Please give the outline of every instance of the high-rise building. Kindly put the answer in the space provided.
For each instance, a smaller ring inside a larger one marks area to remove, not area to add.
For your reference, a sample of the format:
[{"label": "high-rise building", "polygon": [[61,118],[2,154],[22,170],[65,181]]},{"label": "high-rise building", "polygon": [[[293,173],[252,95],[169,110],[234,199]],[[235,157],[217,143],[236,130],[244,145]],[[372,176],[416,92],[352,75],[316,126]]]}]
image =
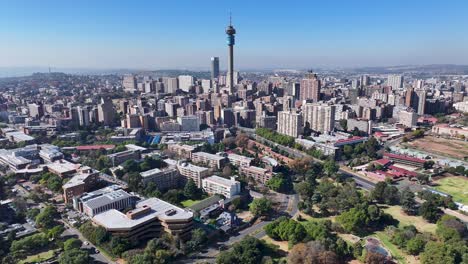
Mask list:
[{"label": "high-rise building", "polygon": [[28,105],[29,111],[29,116],[30,116],[34,118],[42,118],[40,117],[44,116],[44,109],[42,104],[33,103]]},{"label": "high-rise building", "polygon": [[232,25],[231,18],[230,16],[230,23],[228,27],[226,29],[227,38],[228,50],[228,71],[229,81],[228,86],[230,90],[230,93],[232,93],[234,85],[234,53],[235,37],[236,31]]},{"label": "high-rise building", "polygon": [[219,58],[217,57],[211,57],[211,81],[212,81],[217,78],[218,78],[219,74]]},{"label": "high-rise building", "polygon": [[78,117],[79,125],[82,126],[88,126],[90,122],[89,117],[89,111],[88,107],[84,106],[78,106],[77,109],[78,113]]},{"label": "high-rise building", "polygon": [[179,87],[182,91],[189,92],[194,83],[194,77],[189,75],[181,75],[178,77],[179,83]]},{"label": "high-rise building", "polygon": [[179,82],[178,78],[167,78],[167,85],[165,85],[165,92],[168,93],[175,94],[179,88]]},{"label": "high-rise building", "polygon": [[414,88],[411,87],[407,89],[405,96],[405,106],[409,107],[413,107],[411,106],[415,104],[413,102],[414,100]]},{"label": "high-rise building", "polygon": [[128,92],[133,93],[137,91],[138,87],[137,83],[137,79],[136,76],[132,75],[127,75],[123,77],[123,87],[126,92]]},{"label": "high-rise building", "polygon": [[303,118],[302,113],[298,113],[294,111],[282,111],[278,112],[278,133],[294,137],[298,137],[303,131]]},{"label": "high-rise building", "polygon": [[420,90],[416,92],[417,98],[417,109],[414,110],[417,110],[417,115],[424,115],[425,111],[426,99],[426,91],[424,90]]},{"label": "high-rise building", "polygon": [[334,130],[335,114],[335,106],[333,105],[322,104],[312,103],[308,103],[303,106],[303,112],[304,122],[307,122],[312,130],[317,131],[324,133],[326,132],[330,132]]},{"label": "high-rise building", "polygon": [[360,79],[360,83],[361,87],[364,87],[369,85],[370,83],[370,77],[367,75],[362,75]]},{"label": "high-rise building", "polygon": [[111,101],[107,99],[101,98],[101,102],[98,106],[98,121],[103,124],[106,125],[110,125],[112,124],[114,120],[115,112],[112,101]]},{"label": "high-rise building", "polygon": [[305,78],[301,80],[300,89],[300,100],[313,100],[313,102],[317,102],[320,100],[320,96],[321,82],[317,77],[318,76],[311,71],[309,71],[305,76]]},{"label": "high-rise building", "polygon": [[407,127],[411,127],[416,126],[417,122],[417,115],[416,113],[412,111],[408,111],[404,110],[405,111],[400,111],[398,115],[399,120],[400,121],[398,122]]},{"label": "high-rise building", "polygon": [[390,75],[388,76],[387,85],[388,85],[395,89],[403,88],[404,78],[402,75]]}]

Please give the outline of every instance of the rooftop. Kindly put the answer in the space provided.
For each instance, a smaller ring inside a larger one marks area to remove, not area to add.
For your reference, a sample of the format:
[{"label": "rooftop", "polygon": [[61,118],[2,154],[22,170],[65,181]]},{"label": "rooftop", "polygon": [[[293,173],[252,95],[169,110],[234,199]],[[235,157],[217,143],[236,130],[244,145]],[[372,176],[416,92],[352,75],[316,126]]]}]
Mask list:
[{"label": "rooftop", "polygon": [[239,183],[240,182],[230,179],[228,179],[214,175],[209,177],[208,177],[202,180],[205,181],[203,182],[207,181],[218,184],[226,187],[230,187],[234,185]]},{"label": "rooftop", "polygon": [[132,196],[123,190],[119,190],[113,191],[97,197],[90,199],[83,204],[90,208],[92,209],[97,208],[98,208],[107,204],[109,204],[115,201],[123,200],[128,198]]},{"label": "rooftop", "polygon": [[188,220],[193,217],[193,213],[189,211],[180,208],[162,200],[155,198],[150,198],[136,203],[135,209],[146,207],[151,208],[146,213],[131,220],[128,216],[117,210],[113,209],[107,211],[99,214],[93,217],[93,221],[99,223],[107,229],[129,229],[153,220],[158,219],[163,221],[178,220]]}]

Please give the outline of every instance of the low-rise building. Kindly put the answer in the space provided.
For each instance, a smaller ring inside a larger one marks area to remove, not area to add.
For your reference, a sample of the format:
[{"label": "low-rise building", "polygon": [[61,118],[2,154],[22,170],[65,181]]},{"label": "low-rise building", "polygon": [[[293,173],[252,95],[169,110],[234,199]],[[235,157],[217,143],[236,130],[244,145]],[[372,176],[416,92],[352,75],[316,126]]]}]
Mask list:
[{"label": "low-rise building", "polygon": [[112,162],[113,166],[115,166],[119,165],[128,160],[138,160],[141,158],[141,154],[139,150],[127,150],[125,151],[119,152],[111,154],[110,154],[107,156],[110,160]]},{"label": "low-rise building", "polygon": [[63,193],[65,203],[71,203],[74,197],[78,197],[90,190],[95,186],[98,180],[99,172],[93,170],[89,167],[83,167],[78,170],[78,173],[73,176],[67,183],[62,186],[64,194]]},{"label": "low-rise building", "polygon": [[82,165],[78,164],[75,164],[67,161],[63,159],[47,164],[45,166],[49,172],[59,176],[63,178],[69,176],[70,176],[77,172],[77,169]]},{"label": "low-rise building", "polygon": [[197,146],[181,144],[169,144],[168,146],[168,150],[178,154],[176,155],[182,158],[191,159],[192,157],[192,153],[196,151],[197,147]]},{"label": "low-rise building", "polygon": [[180,175],[178,171],[175,167],[170,167],[162,169],[157,168],[150,170],[142,172],[140,174],[142,178],[142,182],[146,185],[150,182],[154,182],[159,190],[165,190],[178,187],[180,183]]},{"label": "low-rise building", "polygon": [[205,164],[211,168],[222,169],[227,162],[226,158],[221,156],[204,152],[197,152],[192,154],[192,160],[194,163]]},{"label": "low-rise building", "polygon": [[272,172],[262,168],[254,166],[250,166],[246,167],[240,167],[239,169],[239,173],[249,178],[253,178],[257,183],[260,183],[264,185],[271,179],[273,175]]},{"label": "low-rise building", "polygon": [[240,182],[234,180],[234,178],[228,179],[213,175],[202,180],[202,184],[203,188],[207,193],[212,194],[220,194],[224,196],[229,199],[229,198],[240,193]]},{"label": "low-rise building", "polygon": [[163,231],[186,240],[190,236],[190,232],[193,227],[193,213],[156,198],[150,198],[145,200],[140,201],[136,204],[134,209],[125,214],[117,210],[112,209],[96,215],[92,219],[94,223],[103,227],[114,236],[125,238],[135,241],[154,238],[160,236]]},{"label": "low-rise building", "polygon": [[132,207],[133,205],[133,196],[132,196],[123,190],[119,189],[119,190],[112,191],[98,196],[87,200],[82,204],[82,209],[85,214],[91,217],[95,215],[112,209],[121,210]]},{"label": "low-rise building", "polygon": [[253,160],[253,158],[247,157],[240,155],[231,153],[227,155],[230,162],[231,163],[239,167],[243,167],[250,166]]},{"label": "low-rise building", "polygon": [[191,164],[187,162],[178,162],[177,164],[177,168],[181,176],[188,180],[191,178],[200,189],[202,186],[202,179],[208,176],[210,172],[208,168],[198,166]]},{"label": "low-rise building", "polygon": [[404,155],[389,153],[387,152],[383,154],[383,158],[386,159],[390,160],[394,162],[408,165],[418,167],[423,167],[425,160],[408,156]]}]

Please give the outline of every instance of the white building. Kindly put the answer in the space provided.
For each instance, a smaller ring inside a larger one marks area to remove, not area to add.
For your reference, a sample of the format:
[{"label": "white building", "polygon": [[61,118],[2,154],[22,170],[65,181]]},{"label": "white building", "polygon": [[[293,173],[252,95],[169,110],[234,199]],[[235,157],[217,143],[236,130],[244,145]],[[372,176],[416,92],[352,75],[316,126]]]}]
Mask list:
[{"label": "white building", "polygon": [[250,166],[253,160],[253,158],[251,158],[236,154],[232,153],[228,154],[228,156],[229,162],[239,167],[241,167]]},{"label": "white building", "polygon": [[400,123],[405,126],[410,128],[416,126],[418,117],[417,113],[404,110],[399,112],[399,123]]},{"label": "white building", "polygon": [[191,88],[194,84],[194,77],[189,75],[181,75],[179,76],[178,77],[179,85],[179,89],[183,90],[181,91],[189,92]]},{"label": "white building", "polygon": [[222,169],[226,163],[226,158],[221,156],[208,153],[204,152],[197,152],[192,154],[192,160],[194,163],[198,163],[205,164],[211,168]]},{"label": "white building", "polygon": [[404,78],[402,75],[390,75],[388,76],[387,85],[391,86],[394,90],[401,88],[403,88]]},{"label": "white building", "polygon": [[178,162],[177,164],[177,168],[181,176],[185,177],[187,180],[192,179],[199,188],[203,187],[202,186],[202,179],[208,176],[210,172],[208,168],[197,166],[187,162]]},{"label": "white building", "polygon": [[293,137],[298,137],[303,131],[303,117],[301,113],[297,113],[294,111],[281,111],[279,112],[278,113],[278,133],[286,135]]},{"label": "white building", "polygon": [[220,194],[224,196],[229,199],[229,198],[240,193],[240,186],[241,188],[240,182],[234,180],[234,178],[228,179],[213,175],[202,180],[202,184],[203,188],[207,193],[212,194]]},{"label": "white building", "polygon": [[315,103],[306,103],[303,108],[304,123],[308,122],[312,130],[322,132],[330,132],[334,130],[335,114],[335,106],[331,105]]}]

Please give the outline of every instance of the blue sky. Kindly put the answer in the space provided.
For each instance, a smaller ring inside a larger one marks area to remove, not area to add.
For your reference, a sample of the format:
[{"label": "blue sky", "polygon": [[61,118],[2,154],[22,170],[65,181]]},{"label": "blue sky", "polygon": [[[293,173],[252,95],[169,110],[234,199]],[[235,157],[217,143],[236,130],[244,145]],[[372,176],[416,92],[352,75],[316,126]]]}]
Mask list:
[{"label": "blue sky", "polygon": [[2,0],[0,4],[0,67],[23,66],[39,66],[95,68],[139,68],[152,69],[173,68],[198,69],[209,68],[210,56],[220,56],[221,66],[225,69],[227,51],[224,29],[228,22],[229,10],[233,15],[233,23],[237,30],[235,51],[237,68],[281,68],[338,67],[449,63],[458,64],[468,64],[468,1],[457,0],[449,1],[414,0],[410,1],[349,1],[287,1],[235,0],[229,1],[215,0],[127,1],[109,0],[89,1],[81,0],[43,1]]}]

